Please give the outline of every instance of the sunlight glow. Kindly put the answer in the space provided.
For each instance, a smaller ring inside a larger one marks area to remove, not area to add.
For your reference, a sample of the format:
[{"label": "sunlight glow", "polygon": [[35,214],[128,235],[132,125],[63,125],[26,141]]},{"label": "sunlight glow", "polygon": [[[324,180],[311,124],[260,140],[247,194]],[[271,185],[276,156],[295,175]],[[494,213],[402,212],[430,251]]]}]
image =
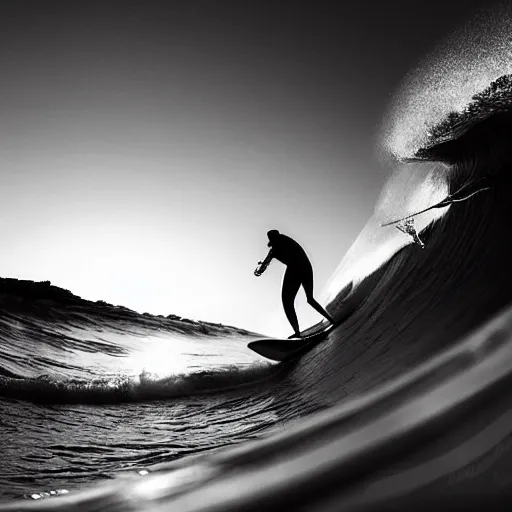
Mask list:
[{"label": "sunlight glow", "polygon": [[184,373],[188,367],[189,359],[183,352],[185,348],[184,344],[178,337],[166,340],[155,337],[148,338],[147,346],[143,347],[133,352],[124,361],[124,368],[126,372],[139,376],[145,374],[150,374],[156,377],[164,377]]}]

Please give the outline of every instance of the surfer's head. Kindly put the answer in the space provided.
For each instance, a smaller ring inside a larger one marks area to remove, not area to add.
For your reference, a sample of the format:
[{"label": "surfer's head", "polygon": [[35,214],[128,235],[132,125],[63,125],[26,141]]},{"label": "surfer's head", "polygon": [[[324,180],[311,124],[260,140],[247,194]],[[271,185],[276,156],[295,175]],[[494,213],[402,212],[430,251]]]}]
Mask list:
[{"label": "surfer's head", "polygon": [[279,231],[274,229],[267,232],[267,234],[269,241],[269,247],[275,239],[280,235]]}]

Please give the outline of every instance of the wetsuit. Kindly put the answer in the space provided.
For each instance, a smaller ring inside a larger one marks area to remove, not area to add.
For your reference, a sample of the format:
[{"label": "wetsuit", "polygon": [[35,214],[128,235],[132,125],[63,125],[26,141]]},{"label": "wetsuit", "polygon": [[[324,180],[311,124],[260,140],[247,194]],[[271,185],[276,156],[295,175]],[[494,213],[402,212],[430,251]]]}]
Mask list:
[{"label": "wetsuit", "polygon": [[333,322],[332,318],[313,297],[313,269],[310,261],[303,248],[293,239],[280,233],[272,236],[268,245],[272,249],[266,259],[269,263],[273,257],[287,266],[283,280],[282,293],[282,303],[287,317],[294,330],[296,336],[299,334],[298,322],[294,306],[295,298],[301,285],[303,286],[308,302],[314,309],[331,322]]}]

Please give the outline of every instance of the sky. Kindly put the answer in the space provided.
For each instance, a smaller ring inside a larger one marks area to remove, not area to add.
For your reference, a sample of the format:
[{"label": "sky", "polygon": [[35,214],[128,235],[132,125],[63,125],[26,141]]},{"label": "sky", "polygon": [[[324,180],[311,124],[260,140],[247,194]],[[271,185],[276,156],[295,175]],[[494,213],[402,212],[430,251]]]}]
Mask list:
[{"label": "sky", "polygon": [[[3,246],[0,256],[0,276],[49,281],[89,300],[102,300],[143,312],[225,323],[265,334],[291,334],[281,306],[280,289],[284,266],[274,261],[265,274],[257,279],[252,272],[268,252],[266,232],[274,228],[295,238],[306,250],[315,268],[315,291],[318,296],[367,221],[389,173],[375,151],[390,99],[407,73],[439,42],[486,1],[462,0],[358,2],[236,0],[100,1],[4,0],[0,5],[0,218]],[[306,305],[302,290],[296,300],[301,328],[321,319]]]}]

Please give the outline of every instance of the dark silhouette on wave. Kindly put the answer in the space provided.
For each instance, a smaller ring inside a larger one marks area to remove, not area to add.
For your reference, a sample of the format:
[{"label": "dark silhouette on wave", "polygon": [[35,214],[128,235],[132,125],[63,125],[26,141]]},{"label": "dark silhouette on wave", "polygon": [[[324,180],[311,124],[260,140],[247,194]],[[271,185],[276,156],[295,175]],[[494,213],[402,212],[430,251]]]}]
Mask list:
[{"label": "dark silhouette on wave", "polygon": [[287,318],[295,333],[289,338],[301,338],[301,333],[294,305],[296,296],[301,286],[303,287],[309,305],[313,307],[318,313],[328,320],[329,323],[334,324],[334,320],[329,314],[315,299],[313,293],[314,284],[313,273],[313,268],[310,260],[304,249],[297,241],[286,235],[285,235],[274,229],[267,232],[269,241],[267,246],[271,248],[263,262],[259,262],[260,266],[254,272],[255,276],[260,276],[266,269],[273,259],[276,259],[286,266],[282,286],[282,301],[284,310]]}]

